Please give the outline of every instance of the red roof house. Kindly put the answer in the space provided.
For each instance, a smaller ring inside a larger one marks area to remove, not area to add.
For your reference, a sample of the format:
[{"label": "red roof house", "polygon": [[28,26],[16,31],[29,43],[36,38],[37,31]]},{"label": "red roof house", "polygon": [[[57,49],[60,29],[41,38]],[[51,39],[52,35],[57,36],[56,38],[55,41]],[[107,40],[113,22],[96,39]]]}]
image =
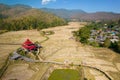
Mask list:
[{"label": "red roof house", "polygon": [[22,44],[23,45],[21,46],[29,51],[33,50],[37,50],[37,46],[34,44],[28,39]]}]

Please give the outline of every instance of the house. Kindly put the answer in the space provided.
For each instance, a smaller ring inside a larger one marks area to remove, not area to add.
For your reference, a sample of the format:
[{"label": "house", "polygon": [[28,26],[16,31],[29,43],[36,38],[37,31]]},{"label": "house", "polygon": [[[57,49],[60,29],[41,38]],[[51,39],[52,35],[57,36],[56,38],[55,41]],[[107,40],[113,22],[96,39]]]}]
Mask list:
[{"label": "house", "polygon": [[12,60],[16,60],[22,57],[20,56],[22,55],[18,54],[16,51],[12,53],[14,54],[9,58]]},{"label": "house", "polygon": [[107,26],[100,27],[98,30],[94,30],[96,29],[91,30],[90,38],[88,39],[90,42],[94,42],[95,41],[99,43],[104,43],[104,42],[107,38],[111,40],[110,41],[114,43],[114,42],[118,42],[120,38],[119,36],[120,32],[120,28],[118,26],[114,26],[114,28],[110,28],[112,27],[106,25]]},{"label": "house", "polygon": [[29,51],[33,51],[31,50],[37,51],[38,48],[41,48],[41,46],[37,44],[32,43],[28,38],[22,45],[23,48]]},{"label": "house", "polygon": [[90,42],[94,42],[95,40],[95,39],[91,37],[88,39]]},{"label": "house", "polygon": [[117,39],[110,39],[110,40],[112,43],[120,41]]},{"label": "house", "polygon": [[30,62],[34,62],[36,61],[32,59],[21,55],[19,53],[18,54],[16,50],[15,53],[14,51],[12,56],[10,56],[10,60],[19,60],[17,59],[24,60]]}]

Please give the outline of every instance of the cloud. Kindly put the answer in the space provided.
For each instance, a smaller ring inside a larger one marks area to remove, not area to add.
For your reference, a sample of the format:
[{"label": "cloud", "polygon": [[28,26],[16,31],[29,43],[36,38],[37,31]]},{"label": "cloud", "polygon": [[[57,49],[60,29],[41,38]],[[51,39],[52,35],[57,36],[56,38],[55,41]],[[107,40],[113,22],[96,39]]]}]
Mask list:
[{"label": "cloud", "polygon": [[42,0],[42,5],[43,5],[47,4],[52,1],[57,1],[55,0]]}]

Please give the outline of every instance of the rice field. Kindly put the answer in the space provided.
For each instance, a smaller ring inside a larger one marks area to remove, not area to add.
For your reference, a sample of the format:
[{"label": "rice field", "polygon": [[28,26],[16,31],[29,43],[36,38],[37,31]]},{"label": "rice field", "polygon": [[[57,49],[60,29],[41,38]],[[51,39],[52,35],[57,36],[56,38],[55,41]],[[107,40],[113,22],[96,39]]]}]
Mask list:
[{"label": "rice field", "polygon": [[[77,42],[74,40],[71,32],[79,29],[79,28],[84,26],[83,23],[80,25],[82,23],[72,22],[68,24],[70,25],[58,27],[56,27],[42,30],[45,31],[52,31],[55,33],[51,35],[45,35],[48,37],[47,41],[45,36],[44,38],[40,33],[40,32],[36,30],[32,30],[18,31],[7,32],[3,34],[0,34],[0,44],[1,42],[0,47],[0,68],[2,67],[6,59],[9,54],[10,53],[14,51],[18,48],[22,46],[21,45],[28,37],[31,41],[35,42],[38,41],[38,42],[42,42],[41,44],[43,47],[40,54],[39,55],[43,57],[44,61],[55,61],[63,63],[72,64],[83,64],[91,66],[96,67],[108,73],[112,78],[116,80],[120,80],[119,76],[120,72],[119,70],[120,62],[120,55],[108,49],[104,48],[94,48],[89,46],[83,45],[78,42]],[[32,63],[30,63],[22,61],[13,61],[13,63],[9,66],[4,75],[2,78],[2,80],[8,80],[12,79],[23,80],[40,80],[41,78],[45,73],[48,68],[49,68],[50,64]],[[85,72],[84,74],[86,78],[93,80],[107,80],[104,75],[99,73],[99,72],[92,70],[88,68],[84,68]],[[80,77],[76,71],[71,71],[70,69],[70,72],[63,69],[63,70],[60,71],[58,70],[51,74],[51,75],[56,76],[63,72],[65,73],[66,77],[65,79],[70,80],[70,79],[67,79],[70,77],[69,74],[74,76],[71,79],[72,80],[79,80]],[[16,44],[18,43],[19,45],[9,45],[5,43]],[[51,80],[54,78],[49,78],[49,80]],[[64,75],[61,75],[61,77],[64,77]],[[7,45],[3,45],[3,43],[6,44]],[[56,77],[57,78],[56,80],[60,79]],[[70,73],[73,72],[74,74]]]},{"label": "rice field", "polygon": [[54,70],[48,79],[49,80],[80,80],[79,72],[77,70],[69,69],[58,69]]}]

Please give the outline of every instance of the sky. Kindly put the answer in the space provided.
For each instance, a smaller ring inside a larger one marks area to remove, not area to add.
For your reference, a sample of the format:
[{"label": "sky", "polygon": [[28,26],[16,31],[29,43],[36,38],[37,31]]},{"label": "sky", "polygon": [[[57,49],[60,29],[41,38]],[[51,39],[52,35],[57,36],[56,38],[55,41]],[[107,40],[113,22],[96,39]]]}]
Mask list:
[{"label": "sky", "polygon": [[0,3],[3,3],[11,5],[16,4],[23,4],[32,6],[34,8],[44,8],[42,7],[46,8],[50,8],[59,9],[63,8],[68,9],[80,9],[90,13],[95,12],[101,11],[110,12],[120,13],[120,0],[0,0]]}]

